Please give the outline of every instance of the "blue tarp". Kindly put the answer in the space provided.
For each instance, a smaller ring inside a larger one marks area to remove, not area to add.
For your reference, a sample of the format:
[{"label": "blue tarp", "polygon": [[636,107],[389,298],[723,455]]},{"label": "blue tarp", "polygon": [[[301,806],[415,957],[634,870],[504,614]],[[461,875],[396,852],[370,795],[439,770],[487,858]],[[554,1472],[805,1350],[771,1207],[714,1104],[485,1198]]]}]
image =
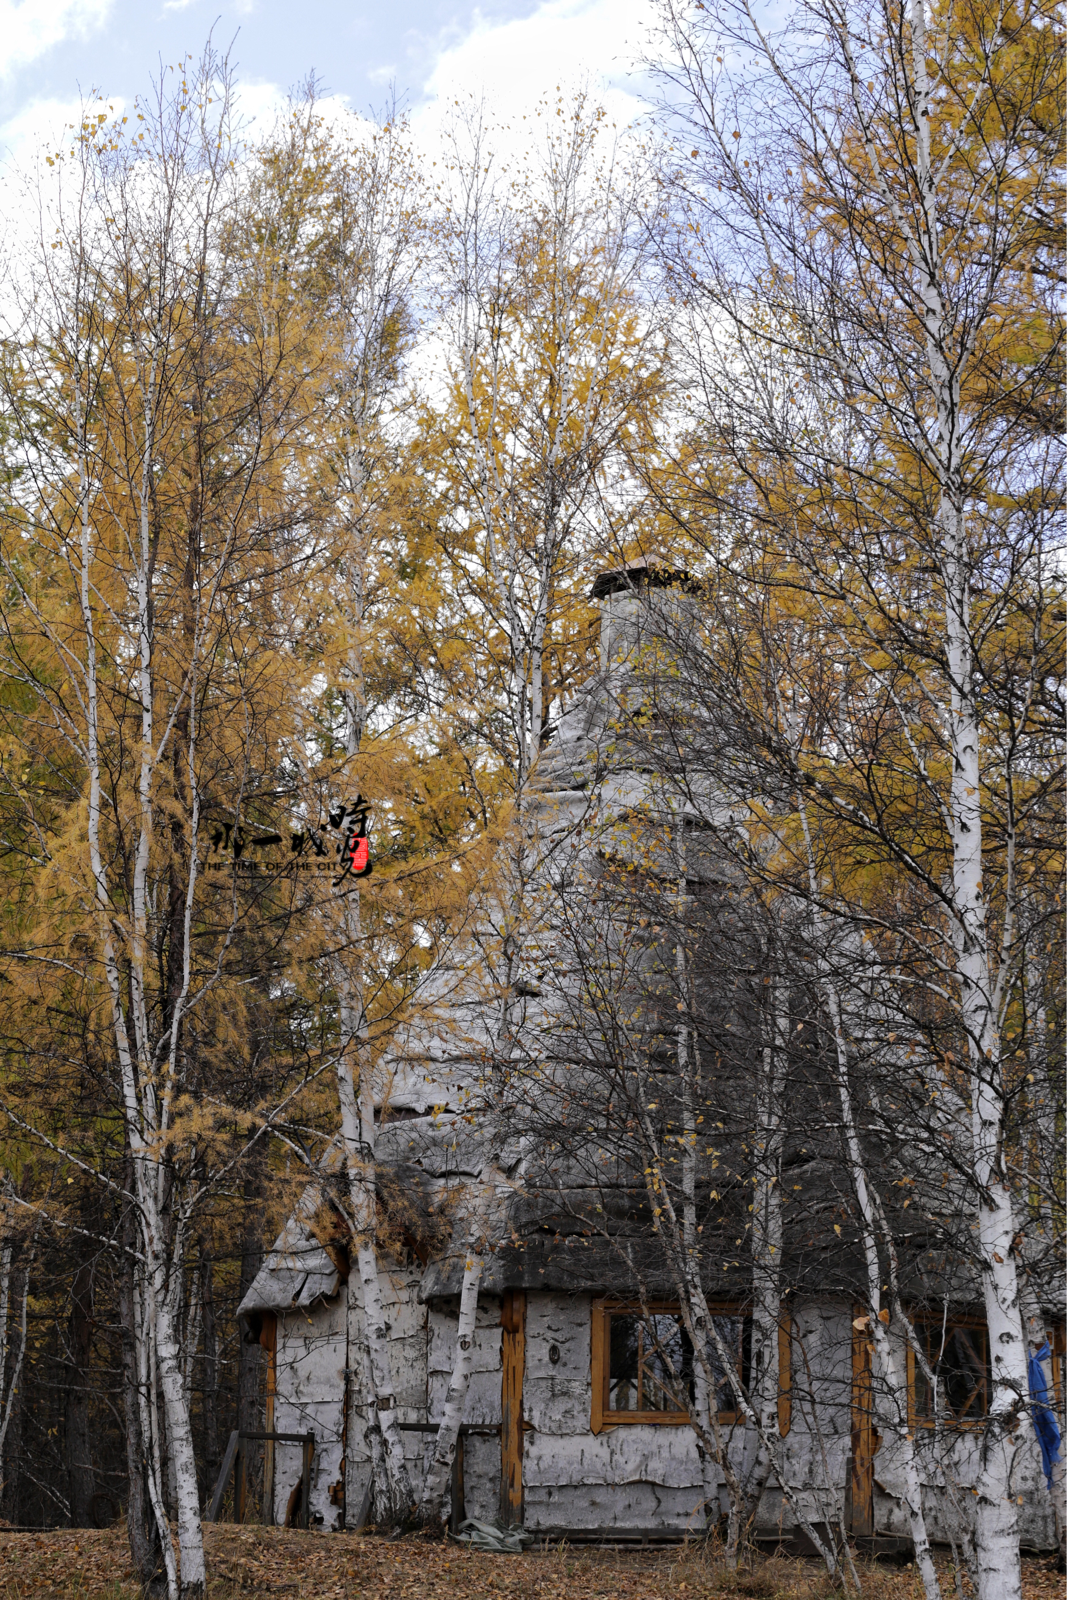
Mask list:
[{"label": "blue tarp", "polygon": [[1061,1439],[1059,1427],[1052,1408],[1052,1397],[1050,1393],[1043,1363],[1051,1357],[1050,1345],[1046,1340],[1041,1347],[1030,1354],[1028,1364],[1028,1376],[1034,1426],[1041,1452],[1043,1466],[1049,1490],[1052,1490],[1052,1467],[1059,1460]]}]

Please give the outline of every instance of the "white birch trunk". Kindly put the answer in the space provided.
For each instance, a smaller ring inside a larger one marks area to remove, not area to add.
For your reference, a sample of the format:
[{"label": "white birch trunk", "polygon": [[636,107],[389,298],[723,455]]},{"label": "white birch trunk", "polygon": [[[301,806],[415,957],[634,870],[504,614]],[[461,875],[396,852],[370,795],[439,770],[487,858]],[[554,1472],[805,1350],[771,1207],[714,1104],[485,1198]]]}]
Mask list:
[{"label": "white birch trunk", "polygon": [[357,1272],[350,1272],[346,1287],[347,1307],[348,1392],[347,1437],[349,1441],[347,1454],[345,1526],[350,1531],[359,1531],[363,1490],[357,1498],[351,1467],[353,1442],[361,1435],[367,1448],[370,1498],[368,1516],[371,1521],[389,1522],[391,1499],[388,1474],[374,1400],[374,1383],[364,1331],[361,1287]]},{"label": "white birch trunk", "polygon": [[17,1313],[18,1347],[9,1379],[6,1370],[8,1351],[11,1343],[8,1331],[8,1322],[12,1272],[12,1248],[5,1245],[0,1253],[0,1494],[2,1496],[6,1479],[4,1467],[4,1448],[20,1385],[26,1346],[29,1283],[32,1251],[23,1271],[20,1299]]},{"label": "white birch trunk", "polygon": [[[755,1428],[771,1465],[771,1470],[800,1527],[805,1531],[834,1581],[840,1581],[843,1570],[832,1547],[825,1542],[813,1526],[786,1474],[777,1440],[767,1432],[744,1390],[734,1364],[735,1357],[726,1347],[715,1325],[695,1263],[683,1262],[681,1303],[684,1321],[693,1343],[695,1363],[703,1368],[709,1391],[714,1390],[714,1374],[708,1354],[709,1346],[713,1346],[722,1370],[730,1379],[735,1407],[746,1424]],[[734,1479],[731,1498],[741,1499],[741,1487],[723,1449],[722,1463],[729,1490],[731,1475]],[[857,1590],[859,1586],[850,1558],[845,1555]],[[669,1195],[663,1194],[665,1210],[673,1211]]]},{"label": "white birch trunk", "polygon": [[[865,13],[840,5],[816,7],[815,32],[827,40],[827,81],[847,79],[852,102],[845,119],[856,138],[851,150],[838,137],[837,105],[827,119],[811,92],[814,56],[779,48],[764,31],[749,0],[728,9],[791,103],[801,168],[810,155],[815,193],[824,179],[843,252],[855,267],[873,236],[870,198],[879,197],[893,234],[904,243],[877,266],[873,279],[857,266],[853,304],[847,286],[824,272],[819,233],[808,231],[803,202],[778,226],[765,216],[731,149],[728,89],[702,52],[711,37],[671,5],[668,28],[685,62],[680,76],[724,171],[736,172],[739,203],[762,237],[772,278],[793,245],[810,283],[821,283],[825,315],[791,345],[792,375],[808,368],[807,337],[819,350],[838,393],[864,364],[857,349],[887,351],[885,329],[921,311],[924,347],[903,413],[886,398],[885,373],[911,367],[910,352],[884,366],[875,355],[863,379],[870,445],[887,426],[939,494],[930,537],[943,592],[931,595],[927,616],[941,636],[924,661],[946,663],[948,686],[935,690],[927,666],[914,667],[913,642],[881,612],[869,631],[872,657],[895,637],[890,653],[938,718],[952,766],[947,805],[930,780],[951,836],[952,866],[946,915],[955,943],[950,982],[966,1041],[971,1147],[958,1152],[970,1165],[974,1228],[992,1368],[988,1420],[980,1439],[980,1468],[973,1497],[975,1572],[979,1600],[1020,1600],[1021,1583],[1015,1467],[1028,1438],[1025,1331],[1016,1276],[1016,1215],[1004,1154],[1011,1140],[1002,1073],[1002,1005],[1014,975],[1012,839],[1008,832],[1000,960],[991,944],[983,862],[982,768],[1000,760],[996,724],[984,752],[970,608],[976,560],[989,560],[995,543],[979,551],[965,523],[972,463],[991,449],[987,409],[966,381],[968,365],[1003,313],[1004,267],[1012,247],[1026,254],[1026,241],[1010,227],[977,256],[963,240],[984,238],[982,207],[1000,215],[1015,183],[1010,135],[1005,156],[985,145],[981,185],[968,187],[967,160],[955,161],[968,142],[981,150],[983,119],[995,101],[1005,39],[989,30],[985,68],[961,119],[945,99],[942,57],[959,58],[961,19],[936,12],[936,37],[928,38],[926,0],[908,0],[890,26],[895,44],[887,48],[884,27],[890,12]],[[817,595],[832,594],[835,603],[884,594],[887,571],[875,558],[852,588],[814,575],[826,552],[796,540],[794,547]],[[848,481],[858,458],[831,445],[819,466],[828,484],[838,469]],[[761,153],[790,148],[789,112],[775,115]],[[919,536],[908,559],[928,569],[928,541]],[[815,460],[798,429],[795,462]],[[879,669],[857,649],[856,662],[875,676]],[[865,486],[857,495],[874,532]],[[749,313],[735,311],[736,327],[744,329]],[[844,321],[832,327],[835,299]],[[709,6],[709,27],[724,14]],[[718,304],[731,304],[729,292],[718,290]]]},{"label": "white birch trunk", "polygon": [[[683,1105],[682,1214],[679,1218],[669,1186],[661,1180],[657,1161],[651,1160],[645,1178],[650,1208],[661,1218],[659,1233],[678,1286],[682,1318],[694,1351],[694,1402],[691,1417],[698,1442],[721,1470],[729,1498],[726,1562],[736,1567],[745,1495],[743,1485],[729,1458],[728,1442],[718,1421],[716,1376],[708,1350],[713,1347],[722,1372],[728,1376],[736,1410],[746,1427],[753,1427],[783,1496],[834,1580],[840,1579],[843,1570],[834,1549],[814,1529],[787,1477],[777,1438],[765,1426],[743,1385],[732,1353],[728,1350],[710,1312],[702,1281],[696,1205],[696,1165],[697,1131],[693,1077],[694,1052],[690,1050],[687,1026],[678,1030],[678,1050]],[[680,940],[674,950],[680,994],[688,995],[690,981]],[[657,1135],[646,1110],[643,1129],[649,1153],[658,1150]],[[680,913],[686,899],[684,877],[680,878],[674,899]],[[701,1456],[706,1496],[710,1481],[705,1456]],[[679,862],[684,862],[680,826],[676,846]],[[859,1584],[851,1558],[846,1555],[849,1570],[858,1590]]]},{"label": "white birch trunk", "polygon": [[[376,1186],[374,1172],[375,1138],[373,1097],[368,1071],[360,1070],[358,1100],[351,1059],[353,1046],[362,1029],[362,1013],[349,974],[342,975],[342,1027],[345,1035],[339,1056],[337,1072],[342,1134],[350,1205],[352,1213],[363,1314],[363,1333],[374,1392],[367,1402],[373,1406],[381,1435],[389,1484],[390,1515],[400,1521],[411,1515],[413,1500],[402,1438],[397,1422],[390,1356],[390,1328],[385,1312],[377,1266],[376,1237]],[[358,919],[358,911],[346,905],[346,926],[351,936],[353,918]]]},{"label": "white birch trunk", "polygon": [[155,1153],[170,1124],[175,1093],[174,1060],[169,1054],[160,1094],[157,1090],[146,998],[146,964],[152,958],[148,927],[149,895],[148,871],[154,829],[153,790],[156,763],[153,670],[153,635],[149,579],[150,565],[151,468],[154,443],[152,408],[155,401],[156,363],[154,352],[149,361],[144,391],[145,422],[140,513],[140,545],[136,579],[141,715],[141,765],[138,783],[140,822],[132,878],[133,913],[129,941],[129,973],[134,1037],[138,1044],[138,1083],[144,1107],[144,1118],[154,1137],[136,1165],[141,1181],[142,1237],[146,1260],[146,1285],[151,1295],[157,1372],[166,1415],[167,1462],[173,1476],[180,1562],[179,1596],[184,1600],[200,1600],[205,1591],[206,1573],[193,1441],[174,1298],[180,1305],[183,1231],[176,1225],[168,1248],[164,1211],[167,1178],[163,1162]]},{"label": "white birch trunk", "polygon": [[[835,1072],[842,1122],[846,1159],[857,1208],[867,1281],[868,1325],[875,1379],[888,1401],[880,1417],[883,1427],[894,1440],[905,1483],[904,1501],[918,1566],[927,1600],[941,1600],[941,1593],[925,1522],[921,1486],[909,1422],[907,1371],[903,1351],[891,1336],[881,1302],[883,1273],[878,1250],[878,1223],[857,1130],[848,1069],[847,1041],[838,990],[825,970],[819,976],[831,1021],[835,1050]],[[801,795],[796,799],[801,818],[813,904],[819,904],[819,892],[807,808]]]},{"label": "white birch trunk", "polygon": [[[346,892],[340,919],[347,953],[335,962],[341,1029],[337,1076],[341,1127],[363,1313],[363,1338],[372,1393],[366,1397],[375,1414],[388,1489],[389,1520],[404,1522],[413,1515],[414,1499],[396,1412],[390,1354],[391,1330],[385,1312],[377,1261],[376,1131],[373,1084],[365,1037],[365,1017],[361,984],[352,963],[357,960],[361,930],[359,889]],[[356,509],[349,537],[347,607],[347,682],[343,690],[346,724],[346,750],[350,760],[359,753],[366,713],[362,654],[363,606],[367,554],[359,513],[368,475],[361,447],[347,454],[348,490]],[[366,418],[357,418],[357,441]]]},{"label": "white birch trunk", "polygon": [[187,1390],[172,1298],[162,1283],[163,1271],[159,1269],[156,1287],[156,1342],[159,1383],[165,1406],[167,1454],[173,1472],[180,1561],[180,1594],[183,1600],[192,1600],[205,1594],[206,1575],[198,1487]]},{"label": "white birch trunk", "polygon": [[926,1600],[941,1600],[941,1593],[926,1525],[912,1433],[908,1425],[908,1393],[906,1361],[903,1347],[891,1335],[888,1310],[884,1312],[881,1303],[882,1270],[877,1246],[877,1223],[856,1128],[848,1074],[847,1048],[838,996],[832,983],[825,979],[823,985],[834,1034],[837,1083],[848,1166],[857,1205],[867,1280],[867,1329],[872,1349],[875,1380],[888,1402],[879,1413],[880,1425],[894,1442],[904,1481],[904,1504],[914,1548],[914,1559],[922,1580]]},{"label": "white birch trunk", "polygon": [[142,1259],[134,1272],[133,1315],[133,1339],[138,1378],[137,1397],[140,1414],[142,1440],[147,1454],[147,1487],[160,1542],[169,1597],[177,1596],[179,1589],[178,1561],[171,1536],[164,1491],[164,1463],[157,1398],[156,1340],[153,1298]]},{"label": "white birch trunk", "polygon": [[753,1299],[751,1357],[753,1401],[760,1420],[754,1460],[745,1475],[746,1521],[756,1515],[772,1464],[761,1439],[773,1437],[778,1428],[779,1360],[779,1328],[782,1315],[781,1294],[781,1259],[783,1232],[780,1179],[784,1131],[783,1105],[785,1046],[789,1020],[781,1015],[783,1001],[777,980],[772,979],[769,1012],[765,1025],[770,1032],[757,1073],[752,1228]]},{"label": "white birch trunk", "polygon": [[[190,1285],[189,1304],[181,1343],[183,1359],[183,1376],[186,1392],[191,1394],[194,1382],[196,1357],[200,1339],[200,1332],[204,1302],[202,1287],[203,1281],[200,1271],[193,1278]],[[201,1268],[204,1261],[201,1257]]]},{"label": "white birch trunk", "polygon": [[916,160],[921,190],[922,216],[919,279],[927,334],[927,352],[936,407],[941,485],[940,516],[941,565],[945,595],[945,641],[950,690],[949,723],[953,768],[951,784],[952,877],[960,1003],[970,1062],[973,1158],[982,1282],[991,1359],[991,1389],[987,1425],[983,1433],[975,1501],[975,1555],[979,1600],[1021,1600],[1017,1499],[1013,1491],[1013,1471],[1019,1447],[1027,1433],[1026,1346],[1013,1251],[1016,1222],[1003,1158],[1004,1114],[997,1008],[993,988],[982,861],[981,756],[970,623],[970,566],[960,472],[960,382],[946,358],[949,321],[941,290],[941,267],[931,126],[931,100],[924,0],[910,0],[909,13],[915,98]]},{"label": "white birch trunk", "polygon": [[[10,1340],[8,1326],[8,1319],[11,1287],[13,1250],[9,1243],[4,1243],[0,1248],[0,1402],[3,1402],[7,1373],[7,1359]],[[2,1458],[0,1458],[0,1478],[2,1478]]]},{"label": "white birch trunk", "polygon": [[997,1007],[993,989],[982,868],[981,770],[972,649],[969,634],[969,589],[963,512],[945,498],[943,504],[944,554],[948,664],[951,679],[953,883],[960,1003],[970,1066],[972,1153],[982,1284],[991,1362],[990,1403],[982,1438],[975,1501],[975,1555],[979,1600],[1022,1600],[1017,1498],[1012,1490],[1015,1461],[1028,1429],[1027,1351],[1014,1252],[1016,1229],[1013,1203],[1004,1162],[1005,1114]]},{"label": "white birch trunk", "polygon": [[447,1513],[443,1504],[448,1489],[450,1474],[464,1417],[472,1370],[479,1289],[484,1265],[484,1258],[472,1227],[464,1264],[456,1337],[456,1355],[437,1434],[434,1451],[424,1480],[419,1507],[420,1518],[429,1523],[442,1520]]},{"label": "white birch trunk", "polygon": [[[347,959],[337,964],[342,1036],[337,1072],[341,1128],[354,1233],[363,1318],[362,1333],[372,1391],[366,1402],[374,1410],[388,1485],[389,1518],[400,1521],[411,1517],[414,1499],[407,1469],[403,1440],[398,1424],[390,1356],[391,1330],[385,1312],[377,1261],[376,1133],[373,1085],[363,1049],[364,1021],[362,994]],[[361,917],[357,889],[346,895],[342,920],[348,951],[358,950]],[[352,745],[358,744],[363,719],[349,713],[349,737]]]},{"label": "white birch trunk", "polygon": [[[701,1469],[705,1515],[710,1518],[710,1507],[718,1511],[720,1473],[729,1493],[728,1558],[735,1565],[740,1524],[736,1488],[727,1458],[728,1443],[719,1426],[715,1397],[704,1362],[694,1361],[693,1384],[693,1409],[697,1451]],[[685,1259],[694,1263],[699,1274],[700,1240],[698,1229],[697,1187],[699,1130],[697,1120],[698,1085],[695,1081],[698,1065],[695,1041],[691,1041],[688,1023],[684,1020],[677,1029],[676,1041],[683,1133],[681,1157],[682,1248]],[[682,823],[677,825],[675,846],[681,872],[675,895],[677,915],[682,919],[687,902]],[[689,1003],[692,990],[683,941],[680,937],[675,950],[676,979],[679,994]]]},{"label": "white birch trunk", "polygon": [[[776,1413],[768,1428],[766,1410],[752,1402],[710,1313],[701,1279],[696,1197],[697,1153],[696,1088],[694,1074],[699,1065],[686,1023],[678,1028],[677,1045],[682,1101],[683,1136],[681,1185],[682,1217],[677,1215],[668,1187],[660,1182],[653,1167],[648,1177],[650,1206],[663,1212],[662,1235],[677,1276],[683,1319],[694,1349],[694,1402],[692,1416],[701,1461],[706,1503],[715,1496],[717,1477],[712,1476],[713,1464],[723,1476],[729,1502],[726,1553],[727,1568],[736,1568],[747,1505],[746,1486],[729,1459],[729,1441],[718,1420],[716,1383],[708,1348],[713,1347],[723,1373],[729,1376],[737,1414],[755,1432],[758,1452],[777,1481],[785,1499],[835,1580],[842,1574],[835,1551],[822,1540],[803,1511],[793,1487],[788,1483],[777,1438]],[[679,992],[692,1005],[691,984],[681,940],[674,951]],[[680,877],[674,899],[680,917],[687,901],[685,876]],[[684,874],[684,846],[680,824],[676,836],[676,852]],[[646,1134],[649,1150],[656,1149],[656,1136],[646,1114]],[[776,1357],[778,1304],[773,1309]],[[848,1557],[849,1572],[855,1580],[854,1568]],[[777,1387],[777,1362],[775,1358],[775,1394]]]},{"label": "white birch trunk", "polygon": [[1029,942],[1024,958],[1024,985],[1028,1044],[1027,1051],[1034,1086],[1030,1096],[1036,1124],[1030,1156],[1031,1173],[1038,1192],[1038,1206],[1045,1229],[1052,1230],[1055,1161],[1058,1145],[1055,1123],[1055,1099],[1049,1043],[1047,1012],[1042,971]]},{"label": "white birch trunk", "polygon": [[[84,452],[81,461],[80,601],[85,641],[86,754],[89,783],[87,835],[96,902],[99,942],[110,1001],[144,1262],[144,1293],[152,1308],[139,1337],[162,1338],[150,1365],[158,1367],[168,1415],[167,1439],[176,1489],[181,1574],[178,1578],[161,1489],[161,1461],[155,1465],[153,1503],[165,1556],[171,1600],[201,1600],[206,1577],[192,1437],[178,1343],[166,1305],[168,1270],[180,1273],[180,1258],[170,1260],[159,1205],[165,1182],[156,1142],[162,1131],[154,1068],[148,1048],[148,1022],[144,996],[144,964],[150,953],[147,932],[147,877],[152,827],[153,724],[150,605],[147,578],[149,558],[150,430],[145,440],[140,527],[141,545],[136,581],[142,736],[141,767],[138,783],[141,818],[133,871],[133,912],[129,952],[133,1037],[139,1043],[137,1063],[125,1013],[122,977],[113,938],[108,878],[101,847],[102,795],[99,742],[97,665],[91,582],[92,534],[88,470]],[[145,1429],[158,1454],[159,1427]]]}]

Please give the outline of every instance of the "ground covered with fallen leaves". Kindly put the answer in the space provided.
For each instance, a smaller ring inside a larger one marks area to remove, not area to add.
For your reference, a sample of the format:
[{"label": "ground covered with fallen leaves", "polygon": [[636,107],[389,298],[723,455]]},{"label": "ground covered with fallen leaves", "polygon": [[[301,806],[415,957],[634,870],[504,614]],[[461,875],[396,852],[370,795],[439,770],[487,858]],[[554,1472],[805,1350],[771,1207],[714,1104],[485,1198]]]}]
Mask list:
[{"label": "ground covered with fallen leaves", "polygon": [[[530,1597],[534,1600],[717,1600],[745,1596],[755,1600],[825,1600],[834,1593],[816,1562],[757,1559],[752,1568],[736,1574],[725,1573],[713,1547],[695,1546],[626,1551],[561,1545],[516,1556],[493,1556],[412,1536],[395,1540],[369,1535],[337,1535],[222,1525],[206,1528],[210,1600],[253,1600],[257,1597],[294,1595],[304,1600],[479,1600],[500,1596]],[[51,1600],[138,1600],[140,1590],[132,1580],[123,1530],[19,1533],[0,1528],[0,1600],[21,1600],[28,1596]],[[863,1592],[871,1600],[921,1600],[921,1587],[913,1567],[861,1566]],[[1063,1600],[1064,1582],[1051,1560],[1024,1563],[1024,1600]]]}]

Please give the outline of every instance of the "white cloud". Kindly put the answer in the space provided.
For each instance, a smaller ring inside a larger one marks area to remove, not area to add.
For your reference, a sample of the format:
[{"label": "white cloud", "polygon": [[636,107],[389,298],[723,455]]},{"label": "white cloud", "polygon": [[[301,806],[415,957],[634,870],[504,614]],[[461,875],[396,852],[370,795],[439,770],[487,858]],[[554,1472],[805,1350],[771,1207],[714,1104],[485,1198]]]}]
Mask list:
[{"label": "white cloud", "polygon": [[72,35],[84,36],[104,22],[113,0],[0,0],[0,76],[27,64]]},{"label": "white cloud", "polygon": [[[252,141],[263,135],[284,115],[288,101],[288,92],[279,85],[268,81],[254,82],[245,80],[239,83],[236,104],[236,110],[239,122],[246,127]],[[335,94],[316,100],[316,112],[326,123],[352,133],[362,124],[362,119],[352,110],[347,96]]]},{"label": "white cloud", "polygon": [[646,108],[638,93],[623,84],[627,73],[641,57],[647,30],[655,18],[651,0],[545,0],[531,16],[499,23],[478,19],[472,31],[460,42],[443,49],[423,90],[431,102],[416,113],[416,123],[433,125],[439,108],[458,93],[481,97],[499,116],[525,112],[546,94],[587,81],[617,125],[629,123]]},{"label": "white cloud", "polygon": [[0,125],[0,161],[10,168],[28,170],[40,154],[60,149],[69,143],[71,127],[78,127],[84,114],[96,115],[99,111],[122,116],[126,104],[121,97],[110,96],[106,101],[90,102],[80,98],[67,101],[54,99],[38,100],[22,108],[17,114]]}]

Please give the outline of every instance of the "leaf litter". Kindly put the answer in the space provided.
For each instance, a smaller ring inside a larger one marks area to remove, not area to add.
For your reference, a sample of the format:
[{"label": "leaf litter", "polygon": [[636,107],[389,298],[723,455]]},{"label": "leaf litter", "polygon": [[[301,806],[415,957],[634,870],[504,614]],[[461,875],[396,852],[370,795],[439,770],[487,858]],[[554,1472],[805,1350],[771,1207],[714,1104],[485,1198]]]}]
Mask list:
[{"label": "leaf litter", "polygon": [[[773,1600],[828,1600],[835,1594],[820,1566],[812,1561],[755,1558],[750,1568],[727,1574],[714,1546],[696,1544],[635,1551],[559,1544],[517,1555],[496,1555],[414,1536],[392,1539],[373,1534],[347,1535],[221,1525],[205,1527],[209,1600],[256,1600],[260,1597],[295,1595],[307,1600],[490,1600],[494,1596],[530,1597],[534,1600]],[[0,1528],[0,1600],[140,1600],[140,1588],[133,1576],[123,1527],[104,1530],[17,1532]],[[921,1584],[914,1567],[866,1566],[861,1569],[866,1600],[922,1600]],[[1063,1600],[1063,1581],[1051,1559],[1024,1560],[1023,1600]],[[945,1594],[954,1588],[946,1568]]]}]

